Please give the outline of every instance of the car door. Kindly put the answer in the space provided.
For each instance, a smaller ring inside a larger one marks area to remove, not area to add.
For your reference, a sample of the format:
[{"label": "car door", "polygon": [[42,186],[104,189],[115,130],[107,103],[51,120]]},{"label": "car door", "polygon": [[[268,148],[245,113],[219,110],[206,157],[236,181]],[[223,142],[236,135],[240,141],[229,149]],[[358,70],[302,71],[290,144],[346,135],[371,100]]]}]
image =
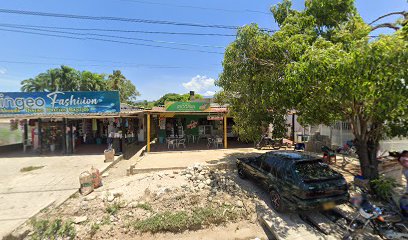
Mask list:
[{"label": "car door", "polygon": [[287,198],[291,199],[293,196],[294,191],[297,191],[294,177],[292,169],[289,164],[283,164],[279,166],[278,175],[278,179],[279,177],[281,195],[285,196]]},{"label": "car door", "polygon": [[263,155],[260,156],[255,158],[247,164],[247,167],[246,172],[249,173],[250,177],[254,179],[254,180],[258,180],[259,171],[262,159],[263,159]]},{"label": "car door", "polygon": [[265,157],[261,162],[261,167],[260,167],[258,179],[262,186],[268,189],[274,177],[272,176],[271,172],[273,165],[273,158],[269,156],[267,157]]}]

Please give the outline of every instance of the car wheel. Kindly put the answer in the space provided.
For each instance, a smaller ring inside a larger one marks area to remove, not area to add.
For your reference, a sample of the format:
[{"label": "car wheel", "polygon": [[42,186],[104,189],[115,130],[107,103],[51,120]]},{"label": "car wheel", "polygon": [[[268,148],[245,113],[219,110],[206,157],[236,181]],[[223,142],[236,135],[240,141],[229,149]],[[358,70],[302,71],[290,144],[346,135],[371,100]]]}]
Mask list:
[{"label": "car wheel", "polygon": [[270,198],[273,209],[277,211],[278,212],[282,212],[286,211],[286,206],[285,208],[284,203],[281,196],[278,191],[274,190],[271,190],[270,193]]},{"label": "car wheel", "polygon": [[242,167],[239,167],[238,170],[238,176],[242,179],[246,179],[246,176],[244,171]]}]

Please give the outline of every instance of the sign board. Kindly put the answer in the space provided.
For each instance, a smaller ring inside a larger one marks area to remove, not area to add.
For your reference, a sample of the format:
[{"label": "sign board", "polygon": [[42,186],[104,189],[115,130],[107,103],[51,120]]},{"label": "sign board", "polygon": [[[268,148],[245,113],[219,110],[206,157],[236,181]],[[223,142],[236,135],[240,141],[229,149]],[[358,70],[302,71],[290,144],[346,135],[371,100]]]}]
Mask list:
[{"label": "sign board", "polygon": [[84,92],[57,92],[0,92],[0,115],[13,115],[17,114],[26,115],[38,114],[45,115],[79,114],[90,113],[120,113],[120,100],[118,91]]},{"label": "sign board", "polygon": [[210,104],[206,102],[169,102],[165,104],[166,111],[185,112],[201,112],[210,111]]},{"label": "sign board", "polygon": [[222,116],[207,116],[207,120],[210,121],[221,121],[225,118]]}]

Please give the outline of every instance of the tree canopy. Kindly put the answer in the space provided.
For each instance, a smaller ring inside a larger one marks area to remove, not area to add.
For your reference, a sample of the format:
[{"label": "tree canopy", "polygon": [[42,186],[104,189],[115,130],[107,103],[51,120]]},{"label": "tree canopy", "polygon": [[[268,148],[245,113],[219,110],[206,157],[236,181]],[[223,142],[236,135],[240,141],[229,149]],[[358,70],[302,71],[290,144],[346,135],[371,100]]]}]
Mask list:
[{"label": "tree canopy", "polygon": [[50,69],[43,73],[38,74],[36,77],[24,80],[20,83],[22,84],[21,90],[25,92],[48,91],[95,91],[118,90],[120,93],[120,98],[122,102],[131,103],[135,101],[136,97],[140,95],[135,86],[132,82],[124,77],[122,73],[118,70],[109,75],[90,72],[91,71],[79,71],[73,68],[64,65],[59,68]]},{"label": "tree canopy", "polygon": [[217,97],[230,103],[236,125],[236,132],[247,137],[259,136],[265,124],[272,123],[278,127],[282,126],[285,114],[289,110],[295,110],[304,124],[322,124],[330,125],[337,120],[347,121],[351,123],[356,142],[363,175],[368,178],[374,178],[378,176],[376,153],[379,141],[386,136],[406,135],[408,118],[408,87],[406,82],[408,67],[408,48],[406,34],[406,21],[402,23],[403,28],[390,35],[382,35],[377,38],[370,38],[369,34],[375,28],[365,23],[356,10],[353,0],[322,0],[306,1],[304,10],[298,11],[291,8],[291,1],[285,0],[270,9],[281,29],[273,34],[262,31],[254,24],[244,27],[238,31],[236,40],[227,47],[223,63],[224,68],[217,83],[224,90]]},{"label": "tree canopy", "polygon": [[[154,102],[154,106],[158,106],[163,105],[167,102],[174,102],[178,101],[185,102],[189,101],[190,97],[190,95],[189,93],[183,94],[172,93],[168,93],[164,95],[156,101]],[[199,94],[195,94],[195,99],[203,99],[203,96]]]}]

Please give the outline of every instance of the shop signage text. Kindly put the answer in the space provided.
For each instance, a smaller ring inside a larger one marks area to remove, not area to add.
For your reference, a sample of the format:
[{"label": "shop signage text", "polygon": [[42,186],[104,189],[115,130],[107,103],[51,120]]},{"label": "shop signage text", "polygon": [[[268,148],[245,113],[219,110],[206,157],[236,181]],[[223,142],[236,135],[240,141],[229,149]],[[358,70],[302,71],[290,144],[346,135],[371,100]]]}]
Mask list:
[{"label": "shop signage text", "polygon": [[93,92],[61,92],[57,91],[55,92],[0,92],[0,115],[4,115],[23,114],[27,115],[32,114],[69,114],[92,113],[120,113],[120,105],[119,92],[115,91]]},{"label": "shop signage text", "polygon": [[210,109],[210,104],[206,102],[169,102],[165,104],[166,110],[166,111],[170,111],[189,112],[200,112],[209,111]]},{"label": "shop signage text", "polygon": [[225,118],[222,116],[207,116],[207,120],[210,121],[221,121]]}]

